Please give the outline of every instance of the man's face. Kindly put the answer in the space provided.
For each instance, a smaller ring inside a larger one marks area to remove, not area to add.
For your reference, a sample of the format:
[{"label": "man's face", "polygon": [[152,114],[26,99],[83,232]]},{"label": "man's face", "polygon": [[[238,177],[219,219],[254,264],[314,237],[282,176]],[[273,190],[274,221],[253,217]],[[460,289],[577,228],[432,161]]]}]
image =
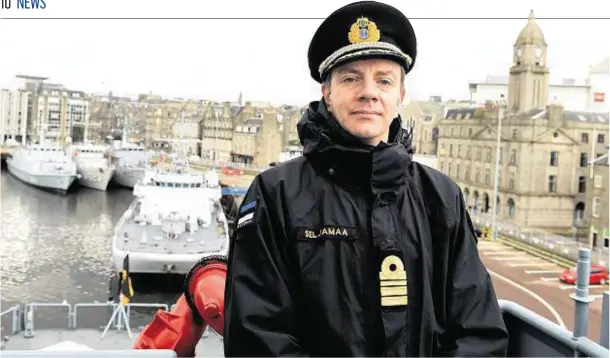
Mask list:
[{"label": "man's face", "polygon": [[333,70],[331,74],[331,80],[330,85],[322,84],[322,93],[329,109],[342,127],[348,132],[368,144],[375,146],[382,141],[388,141],[389,129],[391,122],[398,114],[399,108],[404,98],[405,92],[402,82],[402,68],[396,62],[383,59],[368,59],[348,63]]}]

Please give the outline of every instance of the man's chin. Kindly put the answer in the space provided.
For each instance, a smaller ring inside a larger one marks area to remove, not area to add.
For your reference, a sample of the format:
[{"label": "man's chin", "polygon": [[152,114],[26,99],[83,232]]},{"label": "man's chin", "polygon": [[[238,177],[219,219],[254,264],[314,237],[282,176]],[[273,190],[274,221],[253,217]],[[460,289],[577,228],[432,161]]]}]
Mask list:
[{"label": "man's chin", "polygon": [[379,138],[381,134],[380,133],[371,131],[362,130],[360,131],[350,131],[350,132],[353,136],[366,143],[370,143],[375,141]]}]

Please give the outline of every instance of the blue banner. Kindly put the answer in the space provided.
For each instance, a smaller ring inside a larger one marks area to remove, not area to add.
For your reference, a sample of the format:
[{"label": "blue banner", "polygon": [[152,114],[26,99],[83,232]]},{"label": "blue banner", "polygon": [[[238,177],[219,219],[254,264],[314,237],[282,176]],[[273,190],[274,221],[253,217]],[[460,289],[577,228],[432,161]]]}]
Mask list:
[{"label": "blue banner", "polygon": [[223,187],[222,190],[222,195],[229,195],[242,196],[246,194],[248,189],[249,188],[239,188],[227,187]]}]

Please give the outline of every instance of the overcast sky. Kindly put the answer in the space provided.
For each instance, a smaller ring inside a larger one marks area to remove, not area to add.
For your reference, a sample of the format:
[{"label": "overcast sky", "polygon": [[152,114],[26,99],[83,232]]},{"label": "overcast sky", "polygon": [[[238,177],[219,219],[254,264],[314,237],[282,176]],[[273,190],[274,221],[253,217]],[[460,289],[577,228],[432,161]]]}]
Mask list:
[{"label": "overcast sky", "polygon": [[[49,81],[89,92],[112,92],[125,95],[151,92],[169,96],[179,96],[220,100],[236,100],[241,90],[245,100],[259,100],[280,103],[303,104],[320,97],[319,86],[309,76],[306,59],[310,38],[323,17],[348,2],[343,0],[281,1],[266,0],[252,1],[225,0],[221,2],[190,0],[45,0],[47,8],[41,11],[15,10],[17,0],[12,0],[13,8],[0,14],[4,17],[292,17],[318,19],[267,20],[0,20],[0,88],[14,88],[20,84],[13,76],[18,73],[49,77]],[[408,90],[412,99],[426,99],[431,95],[441,95],[445,98],[467,98],[469,81],[483,80],[486,75],[508,75],[513,45],[532,8],[537,18],[565,17],[610,17],[610,1],[604,0],[561,1],[537,0],[492,1],[476,0],[385,0],[412,18],[419,42],[419,52],[416,67],[407,79]],[[563,77],[584,80],[589,66],[610,55],[610,20],[538,19],[549,46],[548,60],[552,82],[560,82]],[[462,19],[416,19],[439,18],[489,18],[484,20]],[[507,20],[490,18],[521,18]]]}]

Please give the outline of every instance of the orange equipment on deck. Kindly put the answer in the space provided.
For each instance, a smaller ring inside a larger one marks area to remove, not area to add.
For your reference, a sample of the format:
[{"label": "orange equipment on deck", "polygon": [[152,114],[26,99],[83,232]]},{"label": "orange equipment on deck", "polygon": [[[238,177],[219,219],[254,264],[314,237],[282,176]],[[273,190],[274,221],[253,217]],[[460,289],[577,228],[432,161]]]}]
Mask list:
[{"label": "orange equipment on deck", "polygon": [[224,294],[227,269],[227,259],[223,256],[207,256],[194,265],[186,276],[184,293],[178,300],[173,310],[169,312],[162,310],[157,311],[151,323],[145,327],[135,344],[133,349],[171,349],[180,357],[194,357],[196,346],[208,325],[218,333],[222,335],[224,327],[223,313],[224,309]]}]

